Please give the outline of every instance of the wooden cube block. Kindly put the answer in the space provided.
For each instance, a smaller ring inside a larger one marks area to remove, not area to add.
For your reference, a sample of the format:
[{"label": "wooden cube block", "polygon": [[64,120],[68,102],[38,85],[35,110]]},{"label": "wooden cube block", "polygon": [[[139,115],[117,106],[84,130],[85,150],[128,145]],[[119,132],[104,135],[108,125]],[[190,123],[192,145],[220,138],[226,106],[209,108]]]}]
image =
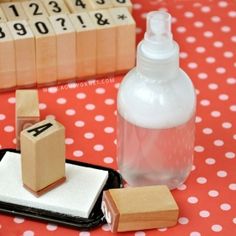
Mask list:
[{"label": "wooden cube block", "polygon": [[33,19],[29,20],[29,23],[33,32],[35,37],[36,49],[36,65],[37,79],[37,83],[40,87],[41,86],[45,84],[49,84],[47,85],[54,84],[57,80],[57,53],[56,36],[53,29],[51,24],[47,18],[42,18],[38,19],[37,17],[37,19]]},{"label": "wooden cube block", "polygon": [[34,194],[37,196],[39,196],[55,187],[65,181],[65,127],[55,120],[49,119],[40,122],[21,132],[21,146],[22,168],[22,178],[24,186]]},{"label": "wooden cube block", "polygon": [[26,1],[22,2],[22,5],[24,10],[26,14],[29,19],[37,17],[41,17],[44,16],[44,17],[48,16],[48,14],[45,8],[44,7],[44,6],[40,0],[29,0],[31,1]]},{"label": "wooden cube block", "polygon": [[40,121],[39,103],[38,98],[38,91],[36,90],[17,90],[16,93],[16,122],[15,124],[16,128],[16,149],[19,150],[20,148],[20,135],[21,131],[27,128]]},{"label": "wooden cube block", "polygon": [[8,2],[6,3],[2,3],[1,6],[2,10],[3,10],[5,15],[9,21],[14,20],[26,20],[27,18],[27,17],[24,11],[20,2]]},{"label": "wooden cube block", "polygon": [[69,10],[66,5],[64,1],[62,0],[42,0],[43,3],[46,8],[47,11],[49,15],[64,14],[69,13]]},{"label": "wooden cube block", "polygon": [[91,5],[89,1],[90,0],[64,0],[66,3],[71,13],[76,13],[83,12],[91,10]]},{"label": "wooden cube block", "polygon": [[10,32],[6,24],[7,23],[0,23],[0,90],[3,90],[16,87],[16,72],[15,57],[15,53],[14,42]]},{"label": "wooden cube block", "polygon": [[92,11],[91,10],[90,15],[97,29],[97,75],[99,76],[115,72],[116,64],[116,26],[108,10],[101,10],[99,11]]},{"label": "wooden cube block", "polygon": [[70,15],[70,18],[75,29],[76,29],[77,59],[77,77],[83,79],[81,78],[90,77],[96,75],[96,63],[97,57],[96,50],[96,28],[89,16],[89,14],[85,12],[81,13],[79,13]]},{"label": "wooden cube block", "polygon": [[90,4],[91,8],[91,9],[96,10],[103,9],[107,9],[113,7],[113,5],[111,1],[112,0],[88,0]]},{"label": "wooden cube block", "polygon": [[16,66],[16,70],[17,86],[20,87],[29,87],[36,84],[36,75],[35,52],[35,45],[34,36],[30,28],[28,23],[24,20],[20,20],[22,21],[13,21],[7,22],[7,24],[11,32],[14,39],[15,48]]},{"label": "wooden cube block", "polygon": [[0,23],[6,22],[7,20],[5,15],[1,7],[0,10]]},{"label": "wooden cube block", "polygon": [[121,7],[123,8],[113,8],[109,10],[117,27],[117,41],[116,48],[117,46],[116,57],[116,72],[124,72],[128,70],[129,70],[135,66],[136,44],[136,24],[133,18],[127,8]]},{"label": "wooden cube block", "polygon": [[167,186],[162,185],[158,186],[151,186],[131,188],[119,189],[112,189],[108,190],[103,193],[102,210],[108,223],[111,227],[111,232],[121,232],[137,230],[141,230],[159,228],[173,226],[177,223],[179,209],[172,195]]},{"label": "wooden cube block", "polygon": [[77,73],[76,68],[77,70],[76,63],[76,33],[74,28],[68,16],[64,14],[62,15],[54,15],[49,17],[49,19],[53,27],[56,34],[57,46],[57,70],[58,82],[72,79],[76,79]]},{"label": "wooden cube block", "polygon": [[125,7],[130,11],[128,12],[132,13],[132,7],[133,9],[132,2],[129,0],[111,0],[111,1],[113,5],[113,7]]}]

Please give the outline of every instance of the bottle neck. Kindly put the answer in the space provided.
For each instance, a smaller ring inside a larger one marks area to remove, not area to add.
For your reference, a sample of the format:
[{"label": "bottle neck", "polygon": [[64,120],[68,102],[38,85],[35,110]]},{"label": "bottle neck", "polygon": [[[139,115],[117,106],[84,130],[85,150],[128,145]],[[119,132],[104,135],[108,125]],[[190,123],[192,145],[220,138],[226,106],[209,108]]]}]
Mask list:
[{"label": "bottle neck", "polygon": [[147,54],[145,48],[144,49],[145,45],[142,41],[138,46],[137,57],[137,71],[142,75],[147,78],[148,78],[160,81],[164,81],[171,80],[177,77],[177,75],[179,71],[179,49],[178,44],[174,42],[172,51],[164,56],[163,54],[159,57],[154,57],[150,54]]}]

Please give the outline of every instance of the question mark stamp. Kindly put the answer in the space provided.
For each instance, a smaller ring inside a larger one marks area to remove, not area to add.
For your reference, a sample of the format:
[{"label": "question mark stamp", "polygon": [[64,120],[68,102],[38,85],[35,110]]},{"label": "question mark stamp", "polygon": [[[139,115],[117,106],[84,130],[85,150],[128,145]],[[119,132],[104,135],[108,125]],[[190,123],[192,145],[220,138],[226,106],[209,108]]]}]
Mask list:
[{"label": "question mark stamp", "polygon": [[58,23],[59,21],[63,30],[67,30],[67,29],[65,25],[65,19],[61,17],[57,18],[56,20]]}]

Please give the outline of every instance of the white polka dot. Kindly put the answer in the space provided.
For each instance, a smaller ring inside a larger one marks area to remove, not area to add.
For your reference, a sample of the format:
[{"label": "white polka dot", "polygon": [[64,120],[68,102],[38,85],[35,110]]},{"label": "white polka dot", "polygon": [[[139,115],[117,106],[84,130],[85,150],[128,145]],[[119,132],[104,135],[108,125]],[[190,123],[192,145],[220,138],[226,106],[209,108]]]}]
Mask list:
[{"label": "white polka dot", "polygon": [[57,225],[53,224],[48,224],[46,227],[48,231],[53,231],[57,230],[58,226],[57,228]]},{"label": "white polka dot", "polygon": [[234,140],[236,140],[236,134],[234,134],[233,137]]},{"label": "white polka dot", "polygon": [[71,116],[75,115],[76,113],[77,112],[73,109],[70,109],[66,110],[66,115]]},{"label": "white polka dot", "polygon": [[231,31],[231,28],[228,26],[222,26],[221,29],[222,32],[227,33]]},{"label": "white polka dot", "polygon": [[200,104],[203,106],[209,106],[210,105],[210,101],[206,99],[204,99],[200,101]]},{"label": "white polka dot", "polygon": [[236,223],[236,217],[234,218],[232,219],[234,220],[232,220],[235,225]]},{"label": "white polka dot", "polygon": [[49,87],[48,90],[49,93],[57,93],[58,89],[57,87]]},{"label": "white polka dot", "polygon": [[208,78],[208,75],[205,73],[199,73],[198,76],[198,78],[203,80]]},{"label": "white polka dot", "polygon": [[204,218],[206,218],[210,216],[210,212],[206,210],[203,210],[199,212],[199,215]]},{"label": "white polka dot", "polygon": [[102,230],[105,231],[110,231],[111,229],[110,225],[106,224],[105,223],[102,227]]},{"label": "white polka dot", "polygon": [[227,176],[227,172],[226,171],[220,170],[221,171],[217,171],[217,176],[223,178]]},{"label": "white polka dot", "polygon": [[184,59],[188,57],[188,54],[185,52],[180,52],[180,58]]},{"label": "white polka dot", "polygon": [[46,109],[47,107],[48,106],[44,103],[40,103],[39,105],[39,109],[42,110]]},{"label": "white polka dot", "polygon": [[74,142],[75,141],[71,138],[66,138],[65,140],[65,144],[70,145],[72,145]]},{"label": "white polka dot", "polygon": [[110,127],[106,127],[104,130],[105,133],[113,133],[114,132],[114,128]]},{"label": "white polka dot", "polygon": [[216,72],[219,74],[224,74],[226,71],[227,70],[223,67],[218,67],[217,69],[216,67]]},{"label": "white polka dot", "polygon": [[203,131],[204,134],[209,135],[213,133],[213,130],[210,128],[204,128]]},{"label": "white polka dot", "polygon": [[8,99],[8,103],[13,104],[15,104],[16,100],[15,97],[11,97]]},{"label": "white polka dot", "polygon": [[221,94],[220,93],[219,98],[221,101],[225,101],[229,99],[229,96],[226,94]]},{"label": "white polka dot", "polygon": [[167,231],[167,228],[159,228],[158,231],[163,232]]},{"label": "white polka dot", "polygon": [[105,119],[103,115],[97,115],[96,117],[95,115],[95,120],[99,122],[105,121],[103,120]]},{"label": "white polka dot", "polygon": [[229,11],[228,14],[229,17],[235,18],[236,16],[236,11]]},{"label": "white polka dot", "polygon": [[209,85],[208,83],[208,88],[212,90],[214,90],[218,89],[218,84],[214,83],[210,83]]},{"label": "white polka dot", "polygon": [[216,162],[217,161],[213,158],[207,158],[205,161],[206,164],[210,165],[214,165]]},{"label": "white polka dot", "polygon": [[197,47],[196,50],[198,53],[203,53],[207,50],[203,47]]},{"label": "white polka dot", "polygon": [[138,10],[142,8],[142,4],[138,3],[134,3],[133,5],[133,9],[136,10]]},{"label": "white polka dot", "polygon": [[201,236],[201,234],[199,232],[195,231],[193,232],[192,233],[191,231],[190,236]]},{"label": "white polka dot", "polygon": [[231,111],[236,112],[236,105],[231,105],[230,108]]},{"label": "white polka dot", "polygon": [[117,89],[119,89],[120,85],[120,83],[115,83],[114,87]]},{"label": "white polka dot", "polygon": [[229,211],[231,209],[231,205],[227,203],[224,203],[220,205],[221,210],[225,211]]},{"label": "white polka dot", "polygon": [[228,3],[225,1],[219,1],[218,4],[219,7],[224,8],[228,6]]},{"label": "white polka dot", "polygon": [[103,88],[98,88],[95,90],[97,94],[103,94],[107,91]]},{"label": "white polka dot", "polygon": [[176,28],[177,32],[182,33],[186,32],[186,28],[182,26],[180,26]]},{"label": "white polka dot", "polygon": [[216,190],[210,190],[208,193],[209,196],[211,197],[215,197],[219,196],[219,192]]},{"label": "white polka dot", "polygon": [[197,89],[195,89],[196,95],[199,95],[200,93],[201,92]]},{"label": "white polka dot", "polygon": [[195,21],[197,22],[194,22],[194,26],[198,28],[200,28],[204,26],[203,22],[199,21]]},{"label": "white polka dot", "polygon": [[203,152],[205,150],[203,146],[195,146],[194,150],[197,152]]},{"label": "white polka dot", "polygon": [[181,185],[177,187],[178,190],[183,191],[187,189],[187,186],[185,184],[181,184]]},{"label": "white polka dot", "polygon": [[229,189],[235,191],[236,191],[236,183],[232,183],[229,185]]},{"label": "white polka dot", "polygon": [[214,47],[220,48],[223,47],[223,42],[219,41],[216,41],[213,43]]},{"label": "white polka dot", "polygon": [[224,145],[224,142],[221,140],[215,140],[214,143],[214,145],[220,147]]},{"label": "white polka dot", "polygon": [[134,235],[137,236],[145,236],[146,235],[145,232],[141,231],[138,231],[137,233],[136,231]]},{"label": "white polka dot", "polygon": [[211,229],[213,230],[211,231],[218,232],[222,231],[222,226],[217,224],[213,225],[212,225]]},{"label": "white polka dot", "polygon": [[188,63],[188,67],[191,69],[196,69],[198,67],[197,63],[193,62],[189,62],[191,63]]},{"label": "white polka dot", "polygon": [[84,93],[77,93],[76,96],[77,99],[84,99],[88,96]]},{"label": "white polka dot", "polygon": [[62,104],[61,105],[66,103],[68,101],[64,98],[58,98],[57,101],[58,104]]},{"label": "white polka dot", "polygon": [[190,204],[194,204],[198,203],[198,198],[193,196],[189,197],[187,200]]},{"label": "white polka dot", "polygon": [[223,124],[222,122],[222,127],[226,129],[228,129],[232,128],[232,124],[229,122],[224,122]]},{"label": "white polka dot", "polygon": [[236,78],[228,78],[227,81],[227,83],[231,85],[236,84]]},{"label": "white polka dot", "polygon": [[105,102],[106,105],[113,105],[115,103],[114,99],[106,99]]},{"label": "white polka dot", "polygon": [[232,42],[236,42],[236,35],[234,36],[232,36],[231,39]]},{"label": "white polka dot", "polygon": [[77,150],[73,152],[73,155],[76,157],[82,157],[84,154],[81,150]]},{"label": "white polka dot", "polygon": [[221,21],[221,18],[218,16],[212,16],[211,19],[212,22],[217,23]]},{"label": "white polka dot", "polygon": [[192,36],[190,36],[186,38],[186,40],[188,43],[192,43],[196,42],[196,38]]},{"label": "white polka dot", "polygon": [[3,120],[7,119],[5,118],[7,117],[3,114],[0,114],[0,121]]},{"label": "white polka dot", "polygon": [[110,164],[114,162],[114,159],[111,157],[105,157],[104,159],[104,163]]},{"label": "white polka dot", "polygon": [[29,230],[28,230],[24,232],[23,235],[24,236],[34,236],[35,235],[33,231]]},{"label": "white polka dot", "polygon": [[14,143],[12,144],[16,144],[16,138],[14,138],[12,142]]},{"label": "white polka dot", "polygon": [[80,120],[79,120],[75,122],[75,126],[78,127],[84,127],[85,126],[85,122]]},{"label": "white polka dot", "polygon": [[224,52],[223,56],[224,54],[224,57],[228,58],[232,58],[234,56],[233,52],[229,51],[225,51],[227,52]]},{"label": "white polka dot", "polygon": [[207,63],[215,63],[216,59],[213,57],[207,57],[206,60]]},{"label": "white polka dot", "polygon": [[89,132],[88,132],[84,134],[84,137],[87,139],[93,139],[95,135],[93,134],[95,133]]},{"label": "white polka dot", "polygon": [[196,123],[200,123],[202,120],[202,118],[198,116],[196,116],[195,121]]},{"label": "white polka dot", "polygon": [[189,219],[185,217],[180,217],[178,220],[179,223],[184,225],[189,223]]},{"label": "white polka dot", "polygon": [[7,126],[5,126],[4,129],[5,132],[9,133],[14,131],[14,127],[9,125]]},{"label": "white polka dot", "polygon": [[84,232],[80,232],[79,236],[90,236],[90,232],[82,231]]},{"label": "white polka dot", "polygon": [[198,177],[197,179],[197,183],[202,184],[203,184],[207,183],[207,179],[204,177]]},{"label": "white polka dot", "polygon": [[103,151],[104,150],[104,146],[99,144],[98,144],[94,146],[94,150],[97,151]]},{"label": "white polka dot", "polygon": [[55,120],[56,119],[55,115],[48,115],[47,114],[46,119],[51,119]]},{"label": "white polka dot", "polygon": [[211,11],[211,8],[208,6],[203,6],[202,8],[201,6],[201,11],[205,13],[207,13]]},{"label": "white polka dot", "polygon": [[206,37],[209,38],[213,36],[214,35],[212,31],[206,31],[202,34]]},{"label": "white polka dot", "polygon": [[93,104],[86,104],[85,108],[88,110],[94,110],[95,109],[95,105]]},{"label": "white polka dot", "polygon": [[235,154],[234,152],[227,152],[226,154],[225,152],[225,157],[229,159],[234,159],[236,155]]},{"label": "white polka dot", "polygon": [[136,34],[138,34],[142,33],[142,28],[136,27],[135,32],[136,30]]},{"label": "white polka dot", "polygon": [[15,217],[13,220],[15,223],[20,224],[24,222],[25,221],[23,217]]},{"label": "white polka dot", "polygon": [[194,16],[193,12],[187,11],[184,13],[184,15],[186,18],[190,18],[194,17]]},{"label": "white polka dot", "polygon": [[221,113],[218,111],[212,111],[211,114],[211,116],[216,118],[221,116]]}]

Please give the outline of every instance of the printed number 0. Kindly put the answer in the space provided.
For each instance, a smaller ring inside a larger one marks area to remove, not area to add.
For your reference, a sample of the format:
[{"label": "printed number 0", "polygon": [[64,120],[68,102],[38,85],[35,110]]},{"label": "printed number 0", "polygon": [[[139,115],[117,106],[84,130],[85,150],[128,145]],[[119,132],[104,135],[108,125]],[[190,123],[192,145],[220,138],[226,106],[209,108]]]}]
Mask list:
[{"label": "printed number 0", "polygon": [[105,4],[105,0],[98,0],[95,2],[102,5],[103,4]]},{"label": "printed number 0", "polygon": [[5,38],[5,36],[6,36],[1,27],[0,28],[0,38]]},{"label": "printed number 0", "polygon": [[126,3],[126,0],[117,0],[118,3]]}]

